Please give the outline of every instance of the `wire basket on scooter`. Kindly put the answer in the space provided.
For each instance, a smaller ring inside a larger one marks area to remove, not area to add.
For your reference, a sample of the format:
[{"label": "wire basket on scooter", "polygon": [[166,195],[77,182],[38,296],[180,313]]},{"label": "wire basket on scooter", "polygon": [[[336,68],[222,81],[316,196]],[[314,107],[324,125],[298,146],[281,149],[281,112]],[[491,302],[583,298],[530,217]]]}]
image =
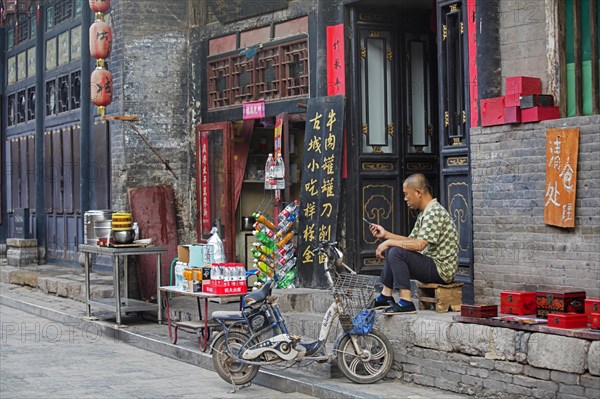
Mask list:
[{"label": "wire basket on scooter", "polygon": [[333,293],[337,298],[340,304],[339,313],[339,320],[345,332],[349,332],[357,334],[368,334],[371,330],[373,326],[375,318],[375,312],[366,310],[375,293],[375,285],[380,281],[378,277],[358,274],[342,273],[337,278],[333,286]]}]

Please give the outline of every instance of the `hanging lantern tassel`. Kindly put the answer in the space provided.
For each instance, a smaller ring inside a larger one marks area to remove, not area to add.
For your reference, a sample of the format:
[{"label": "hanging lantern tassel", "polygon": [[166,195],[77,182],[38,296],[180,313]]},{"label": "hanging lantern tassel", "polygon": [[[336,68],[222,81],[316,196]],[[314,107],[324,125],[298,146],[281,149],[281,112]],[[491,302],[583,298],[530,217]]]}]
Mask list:
[{"label": "hanging lantern tassel", "polygon": [[105,59],[109,57],[112,50],[112,31],[110,25],[102,19],[98,18],[98,14],[102,16],[102,14],[98,12],[95,22],[90,26],[89,35],[89,42],[90,54],[93,58],[100,59]]},{"label": "hanging lantern tassel", "polygon": [[103,13],[107,12],[110,8],[110,0],[89,0],[89,4],[90,8],[93,12],[98,13],[98,12]]},{"label": "hanging lantern tassel", "polygon": [[101,117],[105,115],[106,107],[108,105],[112,102],[112,91],[113,83],[112,74],[107,69],[103,68],[103,60],[98,60],[98,65],[91,75],[91,101],[98,107],[98,111]]}]

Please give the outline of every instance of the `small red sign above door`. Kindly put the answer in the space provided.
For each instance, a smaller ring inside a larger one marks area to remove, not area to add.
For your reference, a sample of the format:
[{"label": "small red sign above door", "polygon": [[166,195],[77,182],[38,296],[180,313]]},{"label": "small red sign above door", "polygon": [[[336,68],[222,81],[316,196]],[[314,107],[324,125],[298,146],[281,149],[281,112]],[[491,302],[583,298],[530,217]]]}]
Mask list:
[{"label": "small red sign above door", "polygon": [[265,103],[261,100],[262,101],[247,102],[243,104],[243,120],[250,119],[256,119],[265,117]]}]

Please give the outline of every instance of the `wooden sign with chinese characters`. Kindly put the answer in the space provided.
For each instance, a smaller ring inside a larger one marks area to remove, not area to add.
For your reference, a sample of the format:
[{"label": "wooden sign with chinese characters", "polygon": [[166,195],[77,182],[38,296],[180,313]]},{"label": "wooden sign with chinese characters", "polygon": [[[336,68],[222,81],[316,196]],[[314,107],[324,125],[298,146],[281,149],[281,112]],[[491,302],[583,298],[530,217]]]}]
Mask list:
[{"label": "wooden sign with chinese characters", "polygon": [[299,282],[302,287],[315,288],[326,287],[327,283],[324,275],[323,260],[316,256],[313,251],[321,240],[336,241],[336,234],[338,205],[341,200],[340,195],[340,171],[342,151],[343,124],[344,118],[344,96],[331,96],[309,99],[306,120],[304,147],[303,173],[301,182],[298,251],[298,268]]},{"label": "wooden sign with chinese characters", "polygon": [[544,204],[544,223],[561,227],[575,227],[575,209],[578,151],[579,129],[547,129],[546,134],[546,184]]}]

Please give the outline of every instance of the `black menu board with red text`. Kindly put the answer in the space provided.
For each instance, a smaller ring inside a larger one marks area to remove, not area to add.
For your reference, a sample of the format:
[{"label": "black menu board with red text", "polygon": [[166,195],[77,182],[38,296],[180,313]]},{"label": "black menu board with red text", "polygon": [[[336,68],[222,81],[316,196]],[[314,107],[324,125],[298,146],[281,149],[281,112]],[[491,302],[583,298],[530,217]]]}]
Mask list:
[{"label": "black menu board with red text", "polygon": [[300,207],[298,241],[298,259],[297,268],[299,279],[299,286],[313,288],[327,287],[327,283],[324,274],[323,261],[313,251],[321,240],[335,241],[338,215],[338,205],[340,201],[340,194],[344,115],[344,95],[309,99],[307,109],[300,200]]}]

